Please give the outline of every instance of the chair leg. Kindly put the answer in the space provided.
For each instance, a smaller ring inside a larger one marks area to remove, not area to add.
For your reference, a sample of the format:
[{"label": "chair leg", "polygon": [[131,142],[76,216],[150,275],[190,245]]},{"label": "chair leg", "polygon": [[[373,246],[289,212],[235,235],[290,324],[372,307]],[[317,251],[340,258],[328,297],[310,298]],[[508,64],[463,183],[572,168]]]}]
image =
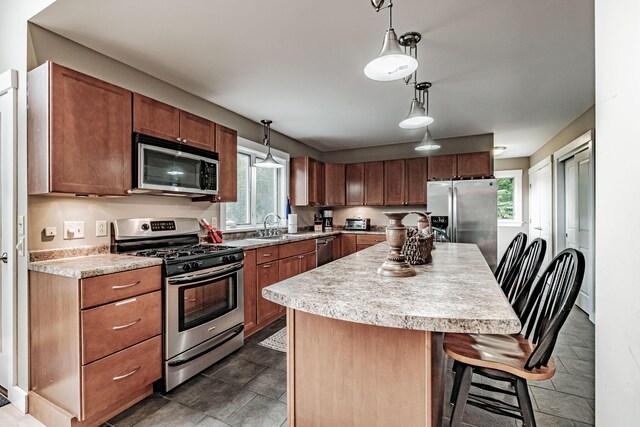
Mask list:
[{"label": "chair leg", "polygon": [[458,394],[462,377],[463,364],[457,361],[455,361],[452,369],[455,374],[453,386],[450,398],[450,403],[454,405]]},{"label": "chair leg", "polygon": [[516,381],[516,391],[519,404],[520,408],[522,412],[524,425],[526,427],[536,427],[535,417],[533,412],[531,400],[529,395],[529,391],[527,385],[527,380],[519,378]]},{"label": "chair leg", "polygon": [[456,376],[460,375],[460,378],[457,393],[454,404],[454,407],[451,416],[450,427],[457,427],[461,425],[466,403],[471,385],[473,372],[473,368],[468,365],[460,364],[457,371]]}]

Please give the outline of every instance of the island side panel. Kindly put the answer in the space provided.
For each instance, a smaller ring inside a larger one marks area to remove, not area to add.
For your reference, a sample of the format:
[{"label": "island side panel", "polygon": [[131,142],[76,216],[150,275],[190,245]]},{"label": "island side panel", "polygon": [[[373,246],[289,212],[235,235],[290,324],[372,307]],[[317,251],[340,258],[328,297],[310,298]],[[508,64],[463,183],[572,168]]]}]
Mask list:
[{"label": "island side panel", "polygon": [[299,427],[319,425],[382,426],[396,425],[411,426],[440,426],[443,398],[444,358],[442,348],[442,334],[420,331],[373,326],[337,320],[288,309],[288,399],[289,425]]}]

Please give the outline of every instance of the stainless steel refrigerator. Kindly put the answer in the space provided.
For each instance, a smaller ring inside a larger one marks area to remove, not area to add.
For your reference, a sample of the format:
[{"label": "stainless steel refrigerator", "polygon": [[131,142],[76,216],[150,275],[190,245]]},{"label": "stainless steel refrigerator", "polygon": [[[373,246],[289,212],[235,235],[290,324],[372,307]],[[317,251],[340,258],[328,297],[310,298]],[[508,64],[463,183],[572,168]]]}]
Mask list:
[{"label": "stainless steel refrigerator", "polygon": [[427,187],[427,208],[432,214],[434,226],[444,229],[452,242],[465,243],[474,243],[478,245],[491,269],[495,270],[497,263],[497,187],[495,179],[476,179],[478,180],[429,181]]}]

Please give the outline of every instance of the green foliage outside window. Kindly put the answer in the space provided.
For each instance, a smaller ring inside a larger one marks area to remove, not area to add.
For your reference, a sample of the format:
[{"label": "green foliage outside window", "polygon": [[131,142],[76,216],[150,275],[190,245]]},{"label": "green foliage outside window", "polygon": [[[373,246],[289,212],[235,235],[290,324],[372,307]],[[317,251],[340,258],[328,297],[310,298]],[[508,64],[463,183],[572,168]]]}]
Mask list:
[{"label": "green foliage outside window", "polygon": [[514,178],[498,178],[497,183],[498,187],[497,191],[498,219],[507,219],[509,220],[514,219]]}]

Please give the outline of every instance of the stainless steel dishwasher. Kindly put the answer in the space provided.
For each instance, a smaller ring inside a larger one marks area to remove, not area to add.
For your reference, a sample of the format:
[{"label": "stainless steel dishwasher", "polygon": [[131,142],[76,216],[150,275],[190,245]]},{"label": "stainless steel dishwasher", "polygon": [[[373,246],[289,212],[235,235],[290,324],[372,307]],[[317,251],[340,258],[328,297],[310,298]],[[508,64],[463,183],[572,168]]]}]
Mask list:
[{"label": "stainless steel dishwasher", "polygon": [[334,260],[333,249],[333,241],[335,240],[335,236],[330,236],[316,239],[317,267],[321,266],[330,262]]}]

